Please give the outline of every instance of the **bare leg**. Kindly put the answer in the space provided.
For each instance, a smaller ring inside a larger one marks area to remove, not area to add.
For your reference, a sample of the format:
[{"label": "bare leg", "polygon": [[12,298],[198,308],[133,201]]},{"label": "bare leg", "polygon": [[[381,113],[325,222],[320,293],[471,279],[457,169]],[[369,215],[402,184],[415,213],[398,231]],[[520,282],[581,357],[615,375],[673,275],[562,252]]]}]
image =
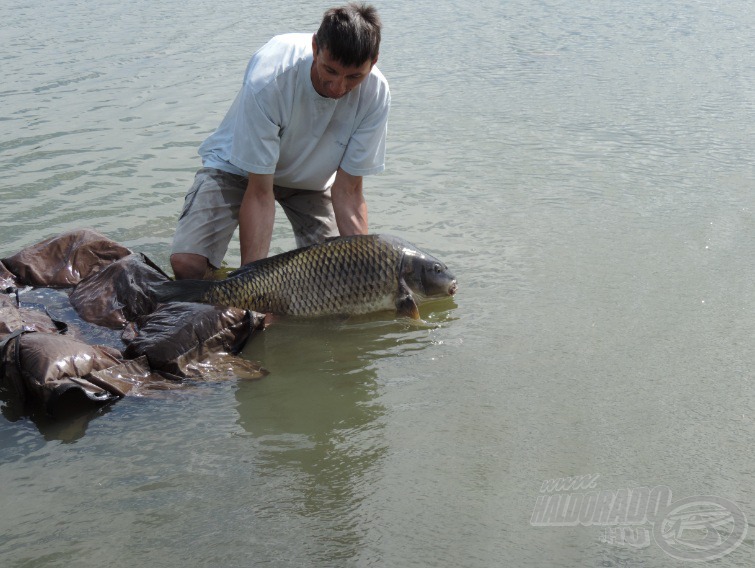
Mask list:
[{"label": "bare leg", "polygon": [[214,270],[209,263],[207,258],[198,254],[186,253],[176,253],[171,255],[170,259],[174,274],[176,279],[208,279],[212,278]]}]

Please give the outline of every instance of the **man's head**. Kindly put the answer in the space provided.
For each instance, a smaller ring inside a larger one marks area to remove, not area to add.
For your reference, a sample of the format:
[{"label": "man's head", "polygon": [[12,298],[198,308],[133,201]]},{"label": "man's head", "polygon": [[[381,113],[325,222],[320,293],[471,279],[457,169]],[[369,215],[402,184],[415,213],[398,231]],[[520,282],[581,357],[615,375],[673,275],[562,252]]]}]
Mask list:
[{"label": "man's head", "polygon": [[377,61],[381,37],[381,23],[377,11],[372,5],[351,3],[342,7],[332,8],[325,12],[322,22],[315,36],[315,44],[318,49],[326,49],[331,57],[347,67],[353,67],[360,66],[369,60],[373,64]]},{"label": "man's head", "polygon": [[339,99],[357,87],[369,74],[378,57],[380,38],[380,21],[376,11],[372,6],[352,4],[343,7],[330,9],[325,14],[319,30],[313,37],[313,62],[311,72],[311,80],[316,91],[322,96],[335,99]]}]

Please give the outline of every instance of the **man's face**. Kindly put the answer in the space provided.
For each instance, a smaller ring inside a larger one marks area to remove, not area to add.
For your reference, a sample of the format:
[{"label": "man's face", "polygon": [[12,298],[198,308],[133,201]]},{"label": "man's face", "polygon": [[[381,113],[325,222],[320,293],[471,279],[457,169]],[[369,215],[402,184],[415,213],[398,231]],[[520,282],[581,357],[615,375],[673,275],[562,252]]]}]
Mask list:
[{"label": "man's face", "polygon": [[359,85],[369,74],[376,61],[367,60],[360,66],[345,66],[337,60],[331,58],[327,49],[318,49],[313,37],[313,62],[311,70],[311,78],[314,88],[321,96],[335,99],[339,99]]}]

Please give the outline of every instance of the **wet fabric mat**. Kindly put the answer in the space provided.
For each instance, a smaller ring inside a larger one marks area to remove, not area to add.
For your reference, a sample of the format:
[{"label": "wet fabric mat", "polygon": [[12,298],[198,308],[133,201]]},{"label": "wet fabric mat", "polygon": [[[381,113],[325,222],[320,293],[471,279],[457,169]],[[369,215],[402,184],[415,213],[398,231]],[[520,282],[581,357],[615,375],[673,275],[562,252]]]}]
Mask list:
[{"label": "wet fabric mat", "polygon": [[146,396],[153,392],[184,388],[186,380],[259,379],[268,373],[258,365],[237,356],[250,337],[264,326],[264,316],[244,309],[193,303],[158,304],[152,291],[154,285],[171,279],[142,253],[135,253],[91,229],[83,229],[44,240],[2,260],[0,266],[0,342],[0,397],[9,404],[39,408],[52,417],[64,415],[72,408],[98,407],[126,396]]}]

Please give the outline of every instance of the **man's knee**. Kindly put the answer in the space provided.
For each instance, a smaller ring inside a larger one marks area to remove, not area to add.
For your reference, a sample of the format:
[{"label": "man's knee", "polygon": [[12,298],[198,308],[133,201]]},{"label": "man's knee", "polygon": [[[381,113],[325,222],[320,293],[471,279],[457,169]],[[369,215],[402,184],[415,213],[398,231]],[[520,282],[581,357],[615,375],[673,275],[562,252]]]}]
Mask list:
[{"label": "man's knee", "polygon": [[212,276],[213,270],[207,258],[198,254],[186,253],[176,253],[171,255],[170,260],[174,275],[176,279],[206,279]]}]

